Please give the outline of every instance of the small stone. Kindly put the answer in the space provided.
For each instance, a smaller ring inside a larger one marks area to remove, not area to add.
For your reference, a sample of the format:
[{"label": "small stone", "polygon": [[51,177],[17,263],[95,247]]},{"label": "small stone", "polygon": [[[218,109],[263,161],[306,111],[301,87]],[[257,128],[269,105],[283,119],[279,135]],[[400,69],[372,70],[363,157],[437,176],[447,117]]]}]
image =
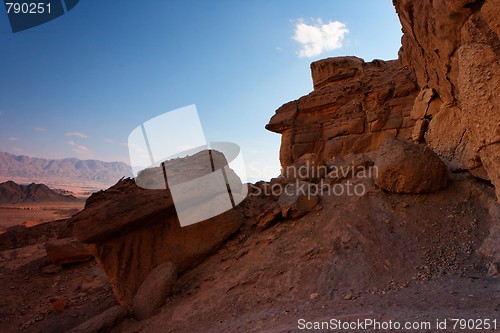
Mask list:
[{"label": "small stone", "polygon": [[352,293],[349,293],[344,296],[344,300],[350,300],[354,299],[354,297]]},{"label": "small stone", "polygon": [[66,304],[65,304],[66,302],[61,298],[55,298],[50,300],[50,303],[56,312],[59,313],[63,312],[65,308]]},{"label": "small stone", "polygon": [[56,274],[62,271],[62,269],[61,265],[54,264],[50,264],[40,268],[40,272],[43,274],[47,275],[51,275]]},{"label": "small stone", "polygon": [[316,300],[319,296],[319,293],[313,293],[310,295],[310,299],[312,300]]},{"label": "small stone", "polygon": [[500,262],[495,262],[490,264],[488,272],[488,275],[494,277],[500,277]]}]

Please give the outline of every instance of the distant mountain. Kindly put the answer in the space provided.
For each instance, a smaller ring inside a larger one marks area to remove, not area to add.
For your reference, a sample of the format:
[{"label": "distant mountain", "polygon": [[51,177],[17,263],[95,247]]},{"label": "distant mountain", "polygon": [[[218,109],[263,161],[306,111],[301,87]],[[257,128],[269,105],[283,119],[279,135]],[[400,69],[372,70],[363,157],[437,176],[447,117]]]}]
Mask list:
[{"label": "distant mountain", "polygon": [[28,185],[20,185],[12,181],[8,181],[0,184],[0,204],[9,203],[39,202],[64,202],[79,201],[75,196],[61,194],[43,184],[37,184],[33,183]]},{"label": "distant mountain", "polygon": [[0,177],[4,179],[24,179],[28,182],[53,183],[59,183],[63,182],[75,184],[99,184],[109,186],[115,184],[121,177],[132,177],[132,172],[131,167],[122,162],[106,162],[95,160],[81,160],[74,158],[61,159],[61,160],[37,158],[13,155],[8,153],[0,152]]}]

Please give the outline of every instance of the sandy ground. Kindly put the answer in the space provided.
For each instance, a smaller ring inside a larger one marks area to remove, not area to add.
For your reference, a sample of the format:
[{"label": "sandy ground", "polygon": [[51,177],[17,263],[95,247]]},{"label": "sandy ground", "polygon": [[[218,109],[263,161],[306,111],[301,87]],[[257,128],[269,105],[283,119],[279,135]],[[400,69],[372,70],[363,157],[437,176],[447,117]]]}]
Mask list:
[{"label": "sandy ground", "polygon": [[[157,316],[139,322],[130,317],[113,329],[113,333],[159,332],[413,332],[500,332],[500,278],[488,276],[486,267],[476,252],[488,233],[492,220],[489,212],[492,205],[497,205],[492,188],[458,175],[445,190],[432,195],[388,195],[373,187],[361,198],[322,197],[320,205],[303,218],[281,220],[263,231],[255,231],[253,215],[269,203],[269,198],[247,202],[243,209],[249,218],[243,228],[201,264],[180,274],[174,289]],[[60,271],[48,274],[43,271],[47,260],[42,242],[32,243],[22,241],[21,246],[0,251],[0,332],[65,332],[117,303],[104,274],[93,262],[63,267]],[[316,326],[358,321],[375,320],[381,325],[397,324],[426,325],[411,330],[359,327],[355,329],[336,329],[332,326],[312,330]],[[474,329],[454,327],[454,320],[473,320]],[[42,229],[42,225],[26,230]],[[491,326],[496,319],[497,329]]]},{"label": "sandy ground", "polygon": [[39,203],[1,204],[0,207],[0,234],[2,231],[2,227],[7,228],[16,225],[24,224],[29,227],[38,224],[50,221],[68,218],[84,208],[85,201],[79,202],[61,202]]}]

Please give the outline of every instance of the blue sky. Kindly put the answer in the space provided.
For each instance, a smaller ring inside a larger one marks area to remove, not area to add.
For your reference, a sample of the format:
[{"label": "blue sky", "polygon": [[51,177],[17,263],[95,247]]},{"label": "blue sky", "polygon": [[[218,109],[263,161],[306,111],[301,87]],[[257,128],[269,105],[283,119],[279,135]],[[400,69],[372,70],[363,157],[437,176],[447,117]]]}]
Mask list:
[{"label": "blue sky", "polygon": [[76,157],[84,159],[118,160],[128,162],[127,138],[133,129],[151,118],[187,105],[196,104],[208,141],[229,141],[241,145],[249,178],[267,178],[278,173],[280,135],[268,132],[263,128],[279,106],[312,91],[309,66],[312,61],[332,56],[353,55],[366,59],[395,59],[400,45],[401,29],[391,1],[341,0],[169,1],[111,1],[82,0],[74,9],[63,16],[45,24],[22,32],[12,33],[4,9],[0,10],[0,151],[39,157],[55,158]]}]

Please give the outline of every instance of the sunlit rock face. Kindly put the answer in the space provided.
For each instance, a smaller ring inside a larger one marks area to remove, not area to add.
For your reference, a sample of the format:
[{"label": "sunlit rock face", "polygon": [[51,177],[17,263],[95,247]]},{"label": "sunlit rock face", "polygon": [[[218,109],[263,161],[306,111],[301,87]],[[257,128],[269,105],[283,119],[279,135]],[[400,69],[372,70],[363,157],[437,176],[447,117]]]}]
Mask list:
[{"label": "sunlit rock face", "polygon": [[292,164],[306,153],[315,153],[326,161],[335,156],[343,156],[353,153],[362,153],[375,150],[388,138],[411,139],[415,121],[411,117],[412,106],[418,93],[415,77],[408,68],[401,67],[398,61],[385,61],[377,60],[367,63],[357,57],[340,57],[321,60],[311,64],[314,92],[286,104],[279,108],[266,127],[268,130],[283,134],[280,152],[280,160],[283,168]]},{"label": "sunlit rock face", "polygon": [[282,134],[280,160],[283,167],[291,165],[304,154],[315,153],[326,161],[333,157],[376,150],[389,136],[426,144],[439,155],[451,170],[468,170],[475,176],[493,182],[500,198],[500,72],[500,1],[448,0],[429,1],[393,0],[403,29],[402,47],[397,61],[375,61],[367,63],[357,57],[342,57],[325,59],[312,63],[311,68],[314,91],[279,108],[266,127],[268,130]]}]

